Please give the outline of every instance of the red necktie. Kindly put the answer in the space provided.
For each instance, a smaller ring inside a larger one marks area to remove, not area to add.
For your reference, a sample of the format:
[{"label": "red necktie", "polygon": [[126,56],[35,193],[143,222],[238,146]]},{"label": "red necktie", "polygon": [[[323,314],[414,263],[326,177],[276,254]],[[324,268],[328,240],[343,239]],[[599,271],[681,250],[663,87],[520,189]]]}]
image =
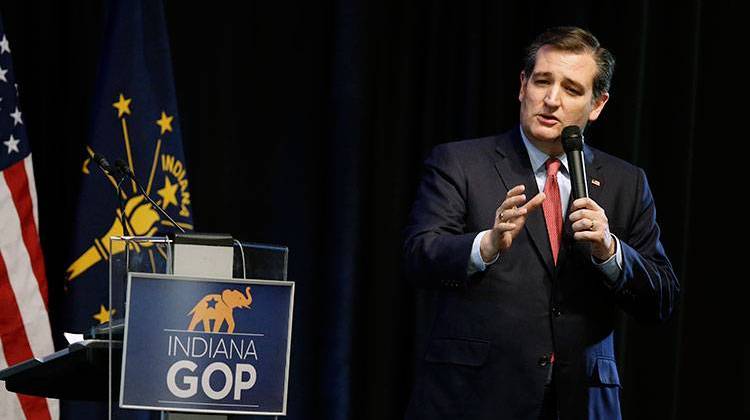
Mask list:
[{"label": "red necktie", "polygon": [[563,222],[562,217],[560,192],[557,180],[557,174],[562,163],[557,158],[550,158],[545,163],[547,175],[544,191],[546,197],[542,205],[554,261],[557,264]]}]

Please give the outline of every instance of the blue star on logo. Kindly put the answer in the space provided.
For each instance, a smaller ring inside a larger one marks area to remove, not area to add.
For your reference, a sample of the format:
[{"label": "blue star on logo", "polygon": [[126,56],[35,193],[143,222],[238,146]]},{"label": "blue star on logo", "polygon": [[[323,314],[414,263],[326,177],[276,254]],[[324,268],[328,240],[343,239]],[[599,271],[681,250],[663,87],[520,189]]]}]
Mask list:
[{"label": "blue star on logo", "polygon": [[207,308],[211,309],[215,309],[217,302],[217,301],[215,298],[207,301]]}]

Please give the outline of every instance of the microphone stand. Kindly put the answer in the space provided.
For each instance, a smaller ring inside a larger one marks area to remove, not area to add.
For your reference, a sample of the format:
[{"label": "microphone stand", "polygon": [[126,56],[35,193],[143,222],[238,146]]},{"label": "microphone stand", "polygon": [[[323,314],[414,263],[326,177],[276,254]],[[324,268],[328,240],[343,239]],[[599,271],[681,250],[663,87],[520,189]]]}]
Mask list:
[{"label": "microphone stand", "polygon": [[116,166],[123,175],[133,181],[137,187],[140,193],[153,207],[157,209],[159,213],[166,217],[174,227],[178,229],[182,233],[186,233],[185,229],[180,226],[175,220],[148,195],[143,187],[134,176],[132,172],[125,162],[121,160],[117,160],[115,163]]},{"label": "microphone stand", "polygon": [[122,189],[122,185],[126,178],[125,176],[118,176],[119,179],[117,183],[117,195],[119,206],[121,223],[123,227],[123,236],[126,236],[133,231],[128,226],[124,209],[125,207],[125,198],[123,198],[124,191]]},{"label": "microphone stand", "polygon": [[125,194],[122,188],[122,184],[126,178],[122,172],[113,168],[104,156],[97,153],[93,153],[92,158],[105,176],[111,176],[117,180],[117,195],[118,205],[120,212],[120,220],[122,225],[123,231],[122,235],[125,236],[132,232],[127,223],[125,212],[125,200],[123,197]]}]

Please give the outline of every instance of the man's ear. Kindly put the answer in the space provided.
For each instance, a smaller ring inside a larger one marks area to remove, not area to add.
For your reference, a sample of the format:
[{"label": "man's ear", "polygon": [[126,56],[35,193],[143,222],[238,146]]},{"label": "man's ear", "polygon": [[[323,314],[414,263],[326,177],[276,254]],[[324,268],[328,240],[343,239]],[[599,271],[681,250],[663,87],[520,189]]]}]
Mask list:
[{"label": "man's ear", "polygon": [[598,118],[602,111],[609,98],[608,92],[603,92],[594,102],[594,106],[590,112],[588,119],[590,122],[594,121]]},{"label": "man's ear", "polygon": [[520,74],[520,89],[518,98],[520,102],[521,101],[522,101],[525,96],[526,92],[526,83],[527,79],[526,78],[525,71],[522,70]]}]

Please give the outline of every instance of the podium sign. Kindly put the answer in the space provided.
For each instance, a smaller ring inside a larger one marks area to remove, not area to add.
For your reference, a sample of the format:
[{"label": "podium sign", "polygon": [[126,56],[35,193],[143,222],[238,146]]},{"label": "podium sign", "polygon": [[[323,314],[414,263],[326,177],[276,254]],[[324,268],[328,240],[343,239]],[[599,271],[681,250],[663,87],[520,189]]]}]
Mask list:
[{"label": "podium sign", "polygon": [[210,413],[286,415],[286,408],[294,292],[294,283],[286,281],[223,279],[138,273],[129,273],[120,395],[120,407],[129,408]]}]

